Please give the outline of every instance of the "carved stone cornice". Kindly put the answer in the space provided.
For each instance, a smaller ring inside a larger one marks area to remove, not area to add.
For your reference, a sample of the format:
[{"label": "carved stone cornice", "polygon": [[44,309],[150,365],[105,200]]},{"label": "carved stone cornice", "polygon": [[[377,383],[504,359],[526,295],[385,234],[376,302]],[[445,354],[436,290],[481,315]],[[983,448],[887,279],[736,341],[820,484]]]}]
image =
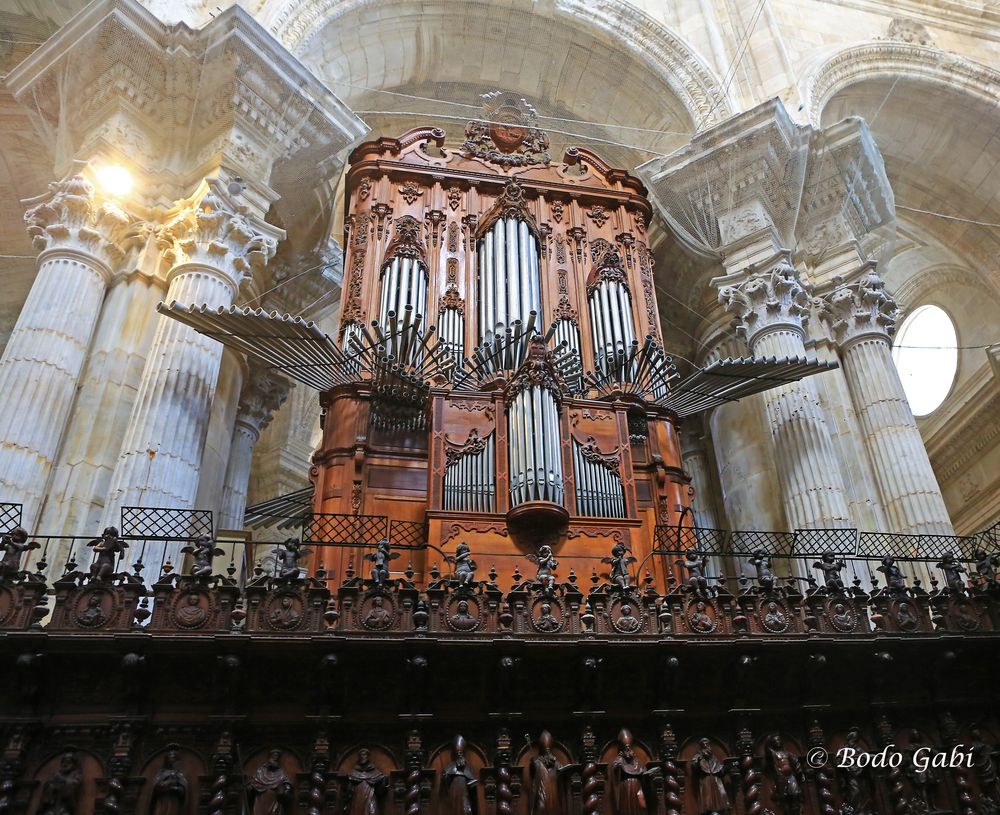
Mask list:
[{"label": "carved stone cornice", "polygon": [[752,349],[759,337],[768,331],[782,329],[803,333],[802,326],[810,311],[811,297],[798,278],[798,273],[785,257],[781,257],[766,271],[758,271],[753,267],[748,268],[744,281],[721,287],[718,297],[719,301],[734,318],[738,332],[745,336]]},{"label": "carved stone cornice", "polygon": [[82,253],[99,262],[107,281],[125,257],[124,248],[131,220],[115,202],[100,199],[93,184],[80,173],[50,184],[47,195],[24,202],[31,205],[24,215],[27,231],[36,250],[41,253],[59,250]]},{"label": "carved stone cornice", "polygon": [[211,268],[225,277],[234,288],[234,295],[245,278],[262,269],[273,256],[282,232],[249,216],[245,209],[236,207],[226,200],[216,185],[207,185],[203,194],[190,201],[170,220],[159,229],[158,235],[166,262],[174,268],[192,265]]},{"label": "carved stone cornice", "polygon": [[275,371],[251,360],[249,364],[249,372],[247,380],[243,387],[238,406],[236,423],[245,425],[259,438],[260,434],[271,422],[275,413],[287,399],[294,385],[286,377]]},{"label": "carved stone cornice", "polygon": [[828,295],[818,301],[820,319],[829,325],[835,339],[842,348],[859,339],[867,337],[879,337],[889,342],[895,331],[895,320],[898,309],[895,299],[886,291],[884,283],[872,263],[864,269],[860,281],[853,283],[841,283]]},{"label": "carved stone cornice", "polygon": [[16,99],[23,104],[39,135],[53,151],[57,173],[65,172],[72,158],[124,162],[140,180],[131,199],[139,207],[166,206],[189,195],[205,175],[240,176],[247,181],[246,201],[262,215],[278,195],[269,185],[283,185],[294,193],[293,180],[309,190],[336,170],[336,154],[368,130],[364,124],[241,8],[233,5],[196,31],[181,23],[164,24],[134,0],[102,0],[92,3],[8,74],[6,83]]}]

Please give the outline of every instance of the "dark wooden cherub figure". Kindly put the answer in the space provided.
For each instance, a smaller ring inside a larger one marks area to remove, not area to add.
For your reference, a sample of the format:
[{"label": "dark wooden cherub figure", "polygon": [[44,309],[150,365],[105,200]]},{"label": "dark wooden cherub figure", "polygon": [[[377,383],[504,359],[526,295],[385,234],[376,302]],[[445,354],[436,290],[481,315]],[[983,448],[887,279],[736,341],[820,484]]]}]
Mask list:
[{"label": "dark wooden cherub figure", "polygon": [[24,552],[39,548],[39,544],[33,541],[29,542],[27,530],[19,526],[0,536],[0,551],[2,551],[2,558],[0,558],[0,580],[6,580],[11,581],[16,580],[20,572],[20,563]]},{"label": "dark wooden cherub figure", "polygon": [[376,551],[365,555],[365,559],[373,562],[372,573],[372,580],[376,585],[383,586],[388,583],[390,574],[389,565],[391,561],[399,557],[399,552],[391,552],[390,547],[390,542],[386,539],[382,539],[377,544]]},{"label": "dark wooden cherub figure", "polygon": [[223,555],[224,551],[220,548],[216,547],[214,541],[208,536],[203,535],[197,538],[192,545],[183,547],[181,552],[192,555],[192,564],[190,570],[190,575],[197,578],[204,579],[211,577],[213,570],[213,560],[215,556]]},{"label": "dark wooden cherub figure", "polygon": [[477,565],[472,556],[471,549],[468,544],[464,542],[460,542],[456,547],[455,556],[446,556],[446,561],[454,564],[455,570],[455,579],[461,587],[468,587],[472,586],[474,582]]},{"label": "dark wooden cherub figure", "polygon": [[282,580],[297,580],[300,576],[301,568],[299,564],[299,560],[313,551],[308,548],[304,548],[299,540],[290,537],[282,543],[283,548],[274,549],[277,566],[277,577]]},{"label": "dark wooden cherub figure", "polygon": [[771,557],[762,550],[758,550],[749,558],[748,563],[755,568],[758,585],[760,586],[763,591],[769,593],[774,591],[777,587],[777,578],[771,570]]},{"label": "dark wooden cherub figure", "polygon": [[891,591],[901,593],[905,593],[906,589],[906,583],[905,576],[901,569],[895,565],[895,560],[890,556],[883,557],[881,565],[877,567],[877,571],[883,572],[885,579],[887,588]]},{"label": "dark wooden cherub figure", "polygon": [[527,559],[537,565],[535,582],[542,585],[544,589],[549,590],[553,589],[555,578],[554,571],[558,567],[558,563],[553,554],[550,545],[542,545],[538,550],[537,554],[530,554],[526,555]]},{"label": "dark wooden cherub figure", "polygon": [[827,551],[822,554],[820,561],[813,562],[812,567],[822,572],[825,587],[829,593],[841,594],[845,592],[845,585],[841,576],[841,571],[846,567],[846,562],[841,558],[837,558],[833,552]]},{"label": "dark wooden cherub figure", "polygon": [[128,548],[128,544],[120,538],[116,527],[108,527],[102,532],[102,536],[89,542],[87,547],[93,547],[96,554],[95,559],[91,565],[89,571],[91,579],[98,580],[107,580],[114,574],[116,558]]},{"label": "dark wooden cherub figure", "polygon": [[602,557],[602,563],[611,564],[610,577],[612,584],[622,589],[629,589],[631,576],[628,569],[629,565],[637,562],[636,558],[631,556],[631,551],[624,543],[618,542],[613,546],[610,557]]},{"label": "dark wooden cherub figure", "polygon": [[696,548],[687,548],[684,553],[684,557],[677,561],[687,573],[686,585],[697,594],[708,596],[708,577],[707,572],[708,556]]},{"label": "dark wooden cherub figure", "polygon": [[953,552],[946,552],[940,562],[936,564],[938,569],[943,573],[947,587],[951,591],[958,594],[964,593],[966,588],[965,581],[962,575],[967,573],[966,569],[956,558]]}]

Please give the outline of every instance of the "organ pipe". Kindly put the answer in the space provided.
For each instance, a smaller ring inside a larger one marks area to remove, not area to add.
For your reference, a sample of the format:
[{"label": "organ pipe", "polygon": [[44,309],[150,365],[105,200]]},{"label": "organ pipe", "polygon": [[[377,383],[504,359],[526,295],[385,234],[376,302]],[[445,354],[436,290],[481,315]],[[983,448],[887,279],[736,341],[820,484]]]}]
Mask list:
[{"label": "organ pipe", "polygon": [[595,287],[589,298],[589,306],[595,353],[595,366],[598,371],[603,371],[612,365],[617,356],[630,353],[635,339],[635,333],[629,292],[622,283],[614,280],[603,280]]},{"label": "organ pipe", "polygon": [[470,512],[493,512],[495,505],[495,449],[495,438],[492,434],[472,450],[461,452],[457,458],[446,467],[444,485],[444,509],[449,511]]},{"label": "organ pipe", "polygon": [[537,385],[529,385],[517,394],[509,404],[508,419],[511,505],[515,506],[532,501],[544,501],[562,505],[564,500],[563,477],[557,404],[553,395],[547,388]]},{"label": "organ pipe", "polygon": [[525,222],[516,218],[499,218],[478,243],[478,312],[480,341],[486,341],[493,333],[501,334],[516,322],[526,323],[531,312],[540,313],[540,288],[538,280],[538,254],[537,241]]},{"label": "organ pipe", "polygon": [[592,455],[587,456],[587,448],[574,439],[573,444],[573,459],[576,489],[577,512],[580,516],[625,518],[624,490],[619,474]]}]

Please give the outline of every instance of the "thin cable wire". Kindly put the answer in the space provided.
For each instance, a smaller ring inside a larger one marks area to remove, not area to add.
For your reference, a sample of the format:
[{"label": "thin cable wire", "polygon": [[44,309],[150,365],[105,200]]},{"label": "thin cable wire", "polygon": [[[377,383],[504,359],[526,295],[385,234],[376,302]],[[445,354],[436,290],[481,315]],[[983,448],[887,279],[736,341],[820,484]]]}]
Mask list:
[{"label": "thin cable wire", "polygon": [[256,297],[246,302],[244,305],[248,305],[255,302],[263,297],[267,294],[272,292],[280,288],[298,278],[308,273],[318,270],[329,268],[336,265],[336,263],[324,263],[307,269],[292,276],[282,281],[276,285],[265,291]]},{"label": "thin cable wire", "polygon": [[745,53],[746,47],[755,30],[756,24],[767,0],[760,0],[749,27],[737,51],[736,59],[732,63],[725,79],[723,88],[718,98],[715,103],[710,109],[704,118],[707,121],[712,114],[725,99],[732,81],[735,79],[735,75]]},{"label": "thin cable wire", "polygon": [[905,206],[897,203],[896,209],[928,215],[954,221],[992,228],[1000,228],[1000,223],[982,221],[955,216],[933,211]]}]

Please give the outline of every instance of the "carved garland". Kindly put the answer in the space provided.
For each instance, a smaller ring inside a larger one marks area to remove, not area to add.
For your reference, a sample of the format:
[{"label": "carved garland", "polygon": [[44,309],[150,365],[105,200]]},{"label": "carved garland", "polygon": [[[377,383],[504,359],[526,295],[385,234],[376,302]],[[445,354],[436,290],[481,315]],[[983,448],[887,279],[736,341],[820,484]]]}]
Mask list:
[{"label": "carved garland", "polygon": [[591,463],[602,467],[613,473],[620,478],[620,457],[617,449],[609,453],[602,453],[597,445],[595,438],[589,435],[586,442],[580,445],[581,453],[584,459]]},{"label": "carved garland", "polygon": [[449,468],[466,456],[477,455],[483,452],[486,448],[487,444],[492,432],[483,438],[479,437],[477,428],[471,428],[467,441],[460,445],[451,442],[446,439],[446,467]]}]

